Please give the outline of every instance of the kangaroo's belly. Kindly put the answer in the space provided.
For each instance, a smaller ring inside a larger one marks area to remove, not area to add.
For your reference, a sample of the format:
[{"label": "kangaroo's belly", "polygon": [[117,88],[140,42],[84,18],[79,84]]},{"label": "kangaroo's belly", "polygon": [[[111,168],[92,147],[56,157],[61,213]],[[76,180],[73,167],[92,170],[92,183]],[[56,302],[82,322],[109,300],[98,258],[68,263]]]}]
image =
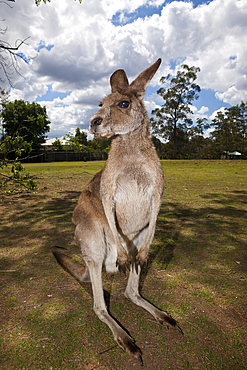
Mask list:
[{"label": "kangaroo's belly", "polygon": [[119,181],[118,184],[115,195],[115,204],[116,220],[118,231],[123,235],[128,236],[128,238],[132,239],[142,230],[149,224],[151,208],[152,206],[152,186],[146,181],[136,181],[136,179],[130,178],[125,178],[123,182]]}]

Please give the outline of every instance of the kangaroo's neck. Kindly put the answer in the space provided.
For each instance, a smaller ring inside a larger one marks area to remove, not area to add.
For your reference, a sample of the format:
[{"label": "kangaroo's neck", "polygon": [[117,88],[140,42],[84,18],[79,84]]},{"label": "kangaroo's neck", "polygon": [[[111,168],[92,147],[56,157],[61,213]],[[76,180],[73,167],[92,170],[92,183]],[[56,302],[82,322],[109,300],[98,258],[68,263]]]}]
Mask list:
[{"label": "kangaroo's neck", "polygon": [[127,134],[115,136],[112,140],[111,147],[108,158],[109,161],[117,156],[127,157],[137,156],[142,153],[146,156],[150,156],[154,151],[156,155],[156,151],[152,142],[150,133],[149,124],[149,120],[145,119],[143,123],[136,129],[132,131]]}]

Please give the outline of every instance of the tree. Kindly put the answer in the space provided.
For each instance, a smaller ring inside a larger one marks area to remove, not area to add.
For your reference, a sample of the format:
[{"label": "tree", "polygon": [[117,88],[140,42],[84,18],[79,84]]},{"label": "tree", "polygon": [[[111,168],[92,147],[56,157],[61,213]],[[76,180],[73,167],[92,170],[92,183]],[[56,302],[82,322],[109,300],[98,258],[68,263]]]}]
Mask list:
[{"label": "tree", "polygon": [[77,152],[85,152],[89,151],[88,147],[85,145],[80,143],[78,136],[73,136],[73,134],[71,133],[69,133],[65,135],[63,139],[65,140],[65,144],[64,146],[65,150],[73,150]]},{"label": "tree", "polygon": [[77,127],[75,135],[75,137],[77,137],[80,144],[82,144],[86,146],[87,144],[87,134],[85,132],[81,131],[79,131],[81,130]]},{"label": "tree", "polygon": [[194,114],[190,107],[194,99],[198,99],[200,90],[200,86],[194,83],[197,78],[197,73],[201,70],[197,67],[185,65],[180,66],[176,76],[172,77],[170,74],[160,79],[161,83],[166,85],[166,87],[162,87],[156,92],[166,101],[160,108],[156,108],[151,113],[157,117],[155,119],[151,118],[151,124],[153,129],[153,133],[158,135],[164,139],[173,141],[173,158],[177,159],[178,141],[178,130],[184,131],[192,125],[192,119],[187,116]]},{"label": "tree", "polygon": [[[42,1],[42,0],[35,0],[35,4],[38,6]],[[44,3],[46,4],[47,1],[49,2],[52,0],[43,0]]]},{"label": "tree", "polygon": [[41,148],[41,144],[45,142],[46,134],[50,129],[48,117],[46,111],[46,107],[41,107],[38,103],[34,103],[25,102],[22,100],[16,100],[13,102],[2,103],[2,112],[4,135],[13,136],[17,131],[27,142],[32,143],[33,150],[38,150]]},{"label": "tree", "polygon": [[20,190],[19,186],[23,187],[27,190],[33,190],[36,188],[36,184],[34,181],[32,176],[24,168],[19,160],[23,153],[30,153],[32,149],[32,145],[26,141],[20,136],[16,133],[12,136],[3,136],[0,140],[0,168],[2,172],[0,174],[0,187],[4,189],[4,192],[9,193],[15,192]]},{"label": "tree", "polygon": [[52,151],[61,151],[63,150],[63,146],[61,141],[57,138],[56,139],[52,144]]},{"label": "tree", "polygon": [[0,187],[4,189],[6,193],[7,192],[17,191],[15,185],[23,187],[27,189],[34,189],[36,185],[33,180],[33,177],[27,172],[25,170],[19,160],[23,153],[27,153],[27,155],[31,152],[32,148],[32,144],[25,141],[23,137],[19,136],[17,132],[10,136],[4,134],[2,122],[2,115],[3,105],[8,103],[8,93],[4,90],[0,90],[0,113],[1,125],[0,148]]},{"label": "tree", "polygon": [[242,101],[239,105],[233,106],[229,108],[225,108],[224,112],[219,111],[216,116],[212,121],[212,126],[215,128],[211,135],[214,141],[215,149],[218,155],[223,152],[228,152],[239,151],[243,154],[247,155],[247,104]]},{"label": "tree", "polygon": [[229,120],[234,127],[235,125],[235,131],[237,136],[236,145],[237,145],[235,149],[239,151],[243,154],[247,155],[247,102],[245,103],[242,101],[239,105],[233,106],[227,109],[227,115]]},{"label": "tree", "polygon": [[223,152],[226,151],[233,151],[235,146],[235,139],[233,134],[232,125],[230,124],[226,114],[223,112],[219,111],[216,116],[212,121],[212,125],[215,129],[211,134],[212,137],[214,141],[215,150],[218,155]]},{"label": "tree", "polygon": [[205,139],[203,135],[205,130],[209,128],[210,124],[208,123],[206,118],[197,118],[196,123],[196,124],[192,126],[188,129],[189,143],[189,149],[191,157],[194,157],[200,159],[201,157],[201,149],[205,143]]}]

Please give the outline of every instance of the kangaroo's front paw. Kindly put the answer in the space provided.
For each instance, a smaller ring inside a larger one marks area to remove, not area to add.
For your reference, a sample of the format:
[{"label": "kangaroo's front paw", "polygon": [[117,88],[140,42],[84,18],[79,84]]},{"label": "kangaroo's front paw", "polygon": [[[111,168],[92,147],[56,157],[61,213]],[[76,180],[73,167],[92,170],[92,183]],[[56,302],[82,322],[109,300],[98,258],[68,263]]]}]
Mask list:
[{"label": "kangaroo's front paw", "polygon": [[139,252],[136,257],[135,262],[136,269],[139,265],[142,270],[144,268],[147,269],[149,261],[148,250],[147,252],[145,251],[139,251]]},{"label": "kangaroo's front paw", "polygon": [[126,271],[130,269],[130,264],[128,260],[127,253],[126,255],[122,255],[117,257],[116,266],[121,274],[122,271],[126,276]]}]

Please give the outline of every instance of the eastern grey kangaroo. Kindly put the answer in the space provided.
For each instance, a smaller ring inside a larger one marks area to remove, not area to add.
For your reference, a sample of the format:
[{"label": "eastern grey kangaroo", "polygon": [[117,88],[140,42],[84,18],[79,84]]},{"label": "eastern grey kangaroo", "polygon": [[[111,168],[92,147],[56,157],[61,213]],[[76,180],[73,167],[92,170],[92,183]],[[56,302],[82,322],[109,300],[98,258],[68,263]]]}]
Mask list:
[{"label": "eastern grey kangaroo", "polygon": [[160,324],[168,324],[178,329],[182,333],[175,320],[166,312],[159,310],[143,298],[139,292],[139,280],[141,269],[147,265],[148,260],[149,248],[154,236],[156,221],[161,204],[164,186],[164,177],[161,164],[150,136],[149,121],[144,104],[144,96],[147,85],[154,75],[162,62],[159,58],[154,64],[145,70],[129,85],[125,72],[121,69],[114,72],[110,79],[112,93],[103,99],[99,104],[100,108],[90,119],[90,132],[97,138],[112,138],[111,147],[108,158],[102,171],[96,174],[80,195],[78,203],[74,211],[72,220],[75,225],[75,241],[80,247],[85,267],[74,261],[62,253],[54,252],[55,257],[62,267],[80,282],[91,282],[94,299],[94,310],[99,319],[109,326],[119,347],[139,360],[142,366],[142,352],[135,344],[134,340],[127,333],[108,313],[104,299],[102,281],[102,267],[105,266],[107,272],[113,273],[122,270],[130,269],[128,281],[124,296],[129,300],[149,311]]}]

